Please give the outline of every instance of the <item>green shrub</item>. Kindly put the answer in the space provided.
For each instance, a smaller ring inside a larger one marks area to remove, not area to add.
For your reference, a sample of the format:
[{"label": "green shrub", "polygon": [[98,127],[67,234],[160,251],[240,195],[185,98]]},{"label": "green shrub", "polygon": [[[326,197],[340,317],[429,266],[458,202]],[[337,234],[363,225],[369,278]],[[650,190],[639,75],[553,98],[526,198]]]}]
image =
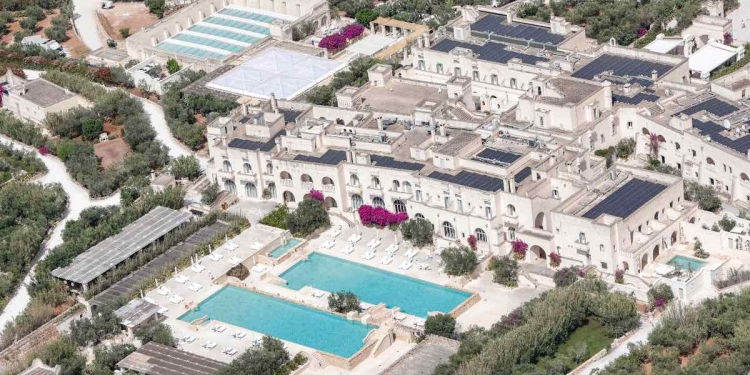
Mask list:
[{"label": "green shrub", "polygon": [[38,21],[35,19],[30,17],[26,17],[28,18],[25,18],[20,21],[20,25],[23,29],[31,31],[35,31],[36,25]]},{"label": "green shrub", "polygon": [[335,292],[331,293],[328,297],[328,305],[331,310],[340,313],[344,314],[353,311],[358,313],[362,311],[361,304],[359,299],[353,292],[349,291],[342,291],[340,292]]},{"label": "green shrub", "polygon": [[455,329],[456,324],[456,320],[451,315],[447,314],[436,314],[438,315],[429,316],[425,321],[425,334],[429,335],[431,334],[449,338],[453,337]]},{"label": "green shrub", "polygon": [[219,187],[218,182],[214,181],[201,193],[201,202],[204,204],[211,205],[215,203],[217,199],[221,192],[221,188]]},{"label": "green shrub", "polygon": [[130,35],[130,29],[128,28],[121,28],[119,31],[120,34],[122,38],[127,39]]},{"label": "green shrub", "polygon": [[477,258],[475,252],[468,247],[464,246],[458,247],[450,247],[442,251],[440,255],[445,265],[445,273],[454,276],[460,276],[469,274],[475,270],[477,262]]},{"label": "green shrub", "polygon": [[202,171],[199,161],[193,155],[183,155],[172,160],[169,166],[170,173],[177,179],[186,178],[193,181],[201,175]]},{"label": "green shrub", "polygon": [[703,248],[702,242],[698,239],[696,237],[694,247],[694,256],[698,257],[699,258],[704,259],[708,258],[710,254]]},{"label": "green shrub", "polygon": [[507,256],[499,258],[494,256],[490,261],[489,267],[493,272],[493,282],[509,287],[513,288],[518,286],[518,276],[519,266],[518,261]]},{"label": "green shrub", "polygon": [[722,203],[718,196],[717,192],[712,187],[689,181],[685,181],[684,194],[685,199],[699,204],[700,209],[713,212],[718,211],[721,207]]},{"label": "green shrub", "polygon": [[650,306],[660,308],[665,307],[668,303],[674,299],[674,295],[671,287],[667,284],[657,284],[650,289],[647,293]]},{"label": "green shrub", "polygon": [[169,74],[173,74],[177,72],[181,69],[179,63],[174,59],[171,58],[167,60],[166,67]]},{"label": "green shrub", "polygon": [[243,280],[249,276],[250,275],[249,271],[244,265],[240,264],[236,265],[238,266],[235,266],[229,270],[227,274],[228,276],[235,277],[241,280]]},{"label": "green shrub", "polygon": [[259,221],[259,223],[270,226],[282,229],[287,229],[286,223],[288,212],[288,207],[284,205],[278,205],[274,210],[270,212]]},{"label": "green shrub", "polygon": [[410,242],[414,246],[420,248],[431,245],[433,244],[434,228],[433,224],[427,220],[422,219],[418,220],[413,218],[402,223],[400,229],[404,239]]},{"label": "green shrub", "polygon": [[323,202],[315,199],[308,199],[302,201],[294,211],[287,214],[286,225],[289,231],[294,235],[300,237],[304,237],[311,234],[319,228],[330,226],[330,219],[328,213],[325,208]]},{"label": "green shrub", "polygon": [[141,325],[135,332],[135,337],[139,339],[143,345],[152,341],[166,346],[177,347],[177,341],[173,336],[170,326],[160,322],[154,321]]},{"label": "green shrub", "polygon": [[571,285],[577,281],[579,277],[579,269],[576,267],[565,267],[555,272],[553,279],[555,283],[556,287],[566,287]]}]

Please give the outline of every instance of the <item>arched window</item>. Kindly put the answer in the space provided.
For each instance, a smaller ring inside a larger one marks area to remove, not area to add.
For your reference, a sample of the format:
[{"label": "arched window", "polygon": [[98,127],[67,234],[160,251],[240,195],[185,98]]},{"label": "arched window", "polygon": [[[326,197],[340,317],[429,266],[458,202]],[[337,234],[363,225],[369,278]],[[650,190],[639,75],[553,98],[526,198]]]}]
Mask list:
[{"label": "arched window", "polygon": [[403,189],[406,193],[411,193],[412,191],[412,187],[410,183],[406,181],[404,181],[402,185]]},{"label": "arched window", "polygon": [[232,194],[235,194],[236,192],[236,187],[235,182],[230,180],[226,180],[224,183],[224,190]]},{"label": "arched window", "polygon": [[280,175],[280,179],[285,180],[290,180],[292,179],[291,174],[285,171],[282,171]]},{"label": "arched window", "polygon": [[273,164],[269,161],[266,165],[266,173],[270,175],[274,174],[273,173]]},{"label": "arched window", "polygon": [[248,163],[244,163],[243,166],[243,172],[246,174],[252,174],[252,166]]},{"label": "arched window", "polygon": [[516,212],[515,208],[512,204],[508,204],[506,208],[506,211],[507,215],[511,217],[515,217]]},{"label": "arched window", "polygon": [[256,185],[253,183],[249,182],[245,184],[245,191],[246,195],[250,198],[257,198],[258,195]]},{"label": "arched window", "polygon": [[351,174],[350,177],[350,185],[353,186],[359,186],[360,184],[360,182],[358,176],[355,174]]},{"label": "arched window", "polygon": [[400,182],[397,180],[393,180],[392,184],[393,190],[394,191],[399,191],[400,187]]},{"label": "arched window", "polygon": [[311,182],[313,181],[311,177],[307,174],[304,174],[300,177],[302,183],[303,182]]},{"label": "arched window", "polygon": [[456,235],[455,230],[453,226],[450,222],[446,221],[444,221],[442,227],[443,225],[443,232],[445,237],[453,239]]},{"label": "arched window", "polygon": [[360,195],[356,194],[353,194],[351,197],[352,206],[355,210],[358,209],[359,209],[359,207],[363,205],[363,199]]},{"label": "arched window", "polygon": [[394,203],[394,208],[395,212],[400,213],[405,213],[406,211],[406,206],[403,200],[395,200]]},{"label": "arched window", "polygon": [[659,136],[657,138],[660,143],[662,143],[666,142],[665,138],[661,135],[657,135]]},{"label": "arched window", "polygon": [[270,197],[271,198],[276,198],[276,187],[275,183],[271,182],[272,183],[269,183],[267,188],[268,192],[268,194]]},{"label": "arched window", "polygon": [[231,163],[227,160],[223,161],[223,171],[226,172],[232,172],[232,167]]},{"label": "arched window", "polygon": [[376,207],[385,207],[385,204],[383,198],[379,197],[374,197],[372,200],[373,206]]},{"label": "arched window", "polygon": [[417,215],[416,213],[414,217],[415,219],[416,220],[425,220],[424,214],[423,216],[421,213],[417,213]]},{"label": "arched window", "polygon": [[380,181],[378,177],[373,176],[371,180],[371,187],[376,189],[380,189],[381,185],[380,186]]},{"label": "arched window", "polygon": [[706,160],[706,162],[710,165],[715,165],[715,163],[713,159],[709,157]]},{"label": "arched window", "polygon": [[325,177],[322,179],[322,183],[324,186],[329,185],[334,185],[334,184],[333,180],[329,177]]},{"label": "arched window", "polygon": [[508,229],[508,238],[511,242],[512,241],[516,240],[516,237],[515,228],[511,227],[509,228]]},{"label": "arched window", "polygon": [[650,134],[649,130],[644,127],[643,129],[642,127],[642,133],[645,135],[650,135]]},{"label": "arched window", "polygon": [[476,228],[475,231],[475,236],[477,240],[477,241],[485,243],[488,242],[487,236],[485,232],[485,231],[480,228]]},{"label": "arched window", "polygon": [[747,181],[748,181],[748,176],[747,174],[743,172],[740,176],[742,180]]}]

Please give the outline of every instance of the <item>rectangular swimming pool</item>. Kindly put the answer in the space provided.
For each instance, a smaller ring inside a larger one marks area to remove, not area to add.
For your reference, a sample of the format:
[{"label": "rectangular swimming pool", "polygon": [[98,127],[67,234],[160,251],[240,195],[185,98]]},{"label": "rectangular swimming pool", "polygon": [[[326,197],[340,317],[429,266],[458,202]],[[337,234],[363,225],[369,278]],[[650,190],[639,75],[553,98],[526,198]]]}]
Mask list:
[{"label": "rectangular swimming pool", "polygon": [[287,286],[293,289],[298,290],[305,286],[309,286],[331,292],[344,291],[352,291],[363,301],[374,304],[384,303],[390,308],[398,306],[402,312],[417,316],[426,318],[429,312],[434,311],[449,313],[472,295],[469,293],[431,283],[327,255],[313,252],[306,261],[301,261],[279,276],[288,282]]},{"label": "rectangular swimming pool", "polygon": [[277,247],[269,253],[271,258],[277,259],[286,253],[297,245],[302,241],[295,238],[290,239],[284,244]]},{"label": "rectangular swimming pool", "polygon": [[374,327],[356,322],[349,321],[345,318],[301,305],[232,286],[226,286],[199,304],[195,309],[184,314],[178,319],[189,322],[206,316],[210,319],[241,327],[291,342],[347,358],[356,353],[363,345],[363,340]]},{"label": "rectangular swimming pool", "polygon": [[667,264],[671,265],[677,268],[696,271],[705,266],[706,262],[701,261],[696,259],[680,255],[676,255],[668,261]]}]

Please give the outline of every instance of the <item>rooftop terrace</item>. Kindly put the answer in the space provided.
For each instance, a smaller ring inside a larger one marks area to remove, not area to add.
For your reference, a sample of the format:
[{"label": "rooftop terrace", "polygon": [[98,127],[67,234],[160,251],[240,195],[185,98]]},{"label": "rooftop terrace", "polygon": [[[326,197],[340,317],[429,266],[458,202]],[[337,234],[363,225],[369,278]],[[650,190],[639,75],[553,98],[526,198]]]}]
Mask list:
[{"label": "rooftop terrace", "polygon": [[533,65],[541,61],[548,61],[548,58],[512,51],[508,45],[496,42],[487,42],[482,45],[452,40],[453,39],[443,39],[430,48],[433,50],[448,53],[457,48],[462,48],[470,50],[475,54],[477,58],[482,60],[500,63],[507,64],[509,60],[516,58],[527,64]]}]

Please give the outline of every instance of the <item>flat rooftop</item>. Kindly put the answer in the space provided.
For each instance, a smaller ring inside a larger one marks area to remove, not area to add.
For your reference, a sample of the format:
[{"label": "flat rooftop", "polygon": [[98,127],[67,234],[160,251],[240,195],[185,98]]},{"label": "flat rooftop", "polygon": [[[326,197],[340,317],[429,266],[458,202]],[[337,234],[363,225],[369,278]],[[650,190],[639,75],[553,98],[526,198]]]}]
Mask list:
[{"label": "flat rooftop", "polygon": [[279,99],[291,99],[332,75],[346,66],[345,62],[328,59],[301,52],[275,47],[269,47],[254,55],[241,64],[209,82],[206,87],[235,94],[267,99],[273,94]]},{"label": "flat rooftop", "polygon": [[75,94],[57,85],[43,79],[37,79],[26,82],[25,89],[24,98],[38,105],[43,108],[46,108],[76,96]]},{"label": "flat rooftop", "polygon": [[286,134],[286,130],[282,130],[269,139],[264,139],[252,138],[245,136],[243,129],[237,129],[235,136],[227,145],[230,148],[234,148],[248,150],[268,152],[272,150],[276,145],[275,138]]},{"label": "flat rooftop", "polygon": [[421,163],[414,162],[402,161],[397,160],[392,157],[388,156],[376,155],[370,155],[373,166],[403,170],[418,171],[424,168],[425,164]]},{"label": "flat rooftop", "polygon": [[303,155],[305,154],[296,155],[293,160],[298,161],[308,162],[320,164],[331,165],[337,165],[347,160],[346,151],[336,150],[328,150],[321,155]]},{"label": "flat rooftop", "polygon": [[594,219],[598,218],[601,214],[605,214],[622,218],[626,218],[643,206],[661,192],[668,186],[636,178],[633,178],[628,181],[609,194],[582,215],[584,218]]},{"label": "flat rooftop", "polygon": [[447,90],[440,91],[437,87],[433,87],[399,82],[393,79],[383,87],[371,86],[362,91],[360,95],[361,103],[357,105],[358,108],[371,110],[377,112],[391,113],[409,115],[413,114],[416,108],[425,101],[440,104],[448,99]]},{"label": "flat rooftop", "polygon": [[603,54],[574,72],[572,77],[590,80],[594,80],[595,77],[604,74],[628,80],[630,82],[637,82],[644,86],[650,86],[653,82],[651,79],[652,71],[656,71],[659,77],[670,71],[674,66],[670,64],[649,61],[627,57],[608,54]]},{"label": "flat rooftop", "polygon": [[438,365],[449,362],[449,357],[457,352],[460,345],[459,341],[449,339],[437,336],[430,335],[402,357],[395,363],[383,372],[383,375],[420,375],[433,374]]},{"label": "flat rooftop", "polygon": [[507,64],[509,60],[516,58],[521,60],[524,64],[534,65],[538,62],[543,61],[548,61],[548,58],[512,51],[508,45],[496,42],[487,42],[483,45],[481,45],[448,39],[443,39],[431,47],[432,50],[449,53],[456,48],[463,48],[472,51],[478,59],[498,63]]},{"label": "flat rooftop", "polygon": [[455,174],[433,171],[426,177],[455,184],[488,192],[496,192],[504,189],[504,184],[502,179],[497,178],[478,173],[466,171],[461,171]]},{"label": "flat rooftop", "polygon": [[536,97],[536,100],[545,103],[561,106],[570,103],[579,103],[603,88],[595,84],[582,82],[575,80],[564,78],[553,78],[546,81],[548,88],[560,97],[550,96],[548,95]]},{"label": "flat rooftop", "polygon": [[740,110],[740,108],[728,102],[718,98],[714,97],[707,100],[698,102],[678,112],[678,114],[684,114],[691,116],[699,112],[704,110],[717,117],[721,118],[731,114]]},{"label": "flat rooftop", "polygon": [[139,298],[131,300],[128,304],[121,307],[114,312],[122,324],[130,328],[133,328],[148,320],[155,315],[156,315],[160,308],[158,305],[146,301]]},{"label": "flat rooftop", "polygon": [[122,360],[117,365],[119,368],[134,371],[141,374],[152,375],[212,375],[221,369],[226,364],[205,357],[153,342],[150,342],[142,346]]},{"label": "flat rooftop", "polygon": [[509,23],[505,15],[484,13],[486,15],[475,22],[471,26],[472,32],[479,32],[527,41],[530,41],[545,44],[559,45],[567,38],[563,35],[551,33],[550,28],[546,27],[518,22]]},{"label": "flat rooftop", "polygon": [[503,166],[507,166],[511,164],[522,157],[523,155],[515,152],[511,152],[503,150],[486,147],[476,154],[472,159],[478,161],[489,164]]},{"label": "flat rooftop", "polygon": [[52,275],[61,279],[82,284],[87,284],[116,266],[155,241],[191,219],[192,215],[188,213],[158,206],[134,222],[128,225],[119,233],[100,242],[83,253],[75,257],[70,265],[53,270]]}]

